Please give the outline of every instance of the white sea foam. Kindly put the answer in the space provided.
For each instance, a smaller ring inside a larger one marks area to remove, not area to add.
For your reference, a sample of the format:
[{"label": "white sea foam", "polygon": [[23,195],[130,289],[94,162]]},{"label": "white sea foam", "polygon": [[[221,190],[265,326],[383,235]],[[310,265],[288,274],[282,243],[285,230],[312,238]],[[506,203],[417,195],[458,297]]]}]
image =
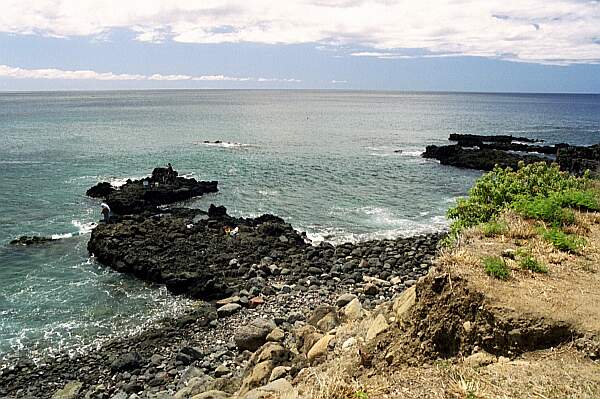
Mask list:
[{"label": "white sea foam", "polygon": [[324,241],[329,242],[336,245],[348,242],[354,243],[372,240],[389,239],[394,239],[400,237],[408,237],[416,235],[440,232],[448,229],[449,224],[447,219],[442,215],[433,216],[425,221],[420,221],[391,217],[385,211],[375,208],[373,212],[382,223],[382,228],[376,231],[360,233],[358,232],[350,232],[341,228],[332,227],[312,226],[307,229],[307,236],[315,246]]},{"label": "white sea foam", "polygon": [[73,233],[65,233],[61,234],[52,234],[51,237],[53,240],[57,240],[60,239],[73,237]]},{"label": "white sea foam", "polygon": [[412,157],[419,157],[423,154],[424,150],[422,149],[409,149],[405,150],[401,150],[403,151],[400,153],[397,154],[401,156]]},{"label": "white sea foam", "polygon": [[126,184],[128,179],[135,180],[139,180],[151,176],[149,175],[143,175],[145,176],[133,177],[128,177],[122,178],[110,177],[106,179],[101,179],[102,181],[107,180],[108,180],[112,187],[118,188]]},{"label": "white sea foam", "polygon": [[276,190],[262,189],[264,190],[258,190],[258,193],[266,197],[273,196],[275,196],[279,194],[280,193]]},{"label": "white sea foam", "polygon": [[447,227],[446,224],[438,225],[416,224],[410,228],[400,229],[391,229],[374,232],[364,233],[353,233],[345,231],[333,229],[326,229],[323,231],[311,232],[307,232],[307,236],[312,242],[314,246],[324,241],[337,245],[347,242],[355,243],[373,240],[390,239],[395,239],[401,237],[408,237],[423,234],[433,233],[445,231]]},{"label": "white sea foam", "polygon": [[403,148],[388,146],[381,146],[379,147],[366,147],[370,151],[369,155],[373,156],[384,157],[394,156],[409,157],[420,157],[424,150],[425,149],[413,147]]},{"label": "white sea foam", "polygon": [[212,142],[196,141],[192,143],[195,145],[201,145],[210,147],[229,148],[241,148],[252,147],[255,145],[233,142]]},{"label": "white sea foam", "polygon": [[81,235],[87,234],[92,232],[91,231],[96,227],[97,227],[97,223],[95,222],[84,222],[77,220],[72,220],[71,222],[78,230],[78,234]]}]

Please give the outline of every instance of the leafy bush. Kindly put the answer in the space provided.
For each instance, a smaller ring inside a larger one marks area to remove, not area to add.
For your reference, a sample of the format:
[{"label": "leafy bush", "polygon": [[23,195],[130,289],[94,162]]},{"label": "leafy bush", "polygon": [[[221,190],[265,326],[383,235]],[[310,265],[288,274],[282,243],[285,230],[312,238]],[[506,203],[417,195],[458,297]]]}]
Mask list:
[{"label": "leafy bush", "polygon": [[534,257],[529,254],[524,254],[519,261],[519,266],[523,269],[529,270],[538,273],[547,273],[548,271],[547,267],[545,266]]},{"label": "leafy bush", "polygon": [[585,245],[585,240],[575,235],[568,234],[557,228],[553,228],[543,232],[543,238],[547,241],[551,243],[554,247],[564,252],[577,253],[580,248]]},{"label": "leafy bush", "polygon": [[524,200],[532,200],[536,198],[548,198],[557,193],[561,193],[560,199],[566,203],[586,203],[589,198],[585,195],[571,194],[573,192],[579,192],[585,189],[589,179],[585,177],[579,178],[560,171],[558,165],[554,164],[550,165],[541,162],[527,165],[520,163],[516,172],[511,169],[497,167],[479,178],[471,189],[467,198],[459,199],[454,207],[450,208],[448,212],[448,217],[454,220],[452,227],[453,232],[457,232],[466,227],[472,226],[489,221],[516,202]]},{"label": "leafy bush", "polygon": [[545,221],[549,223],[553,226],[561,226],[573,224],[575,221],[575,214],[569,209],[564,209],[558,201],[553,197],[548,198],[540,197],[530,199],[522,199],[515,202],[512,206],[518,213],[527,218]]},{"label": "leafy bush", "polygon": [[506,224],[497,222],[495,221],[491,221],[486,223],[485,223],[481,226],[482,232],[485,237],[494,237],[500,235],[501,235],[507,232],[508,228]]},{"label": "leafy bush", "polygon": [[586,190],[582,191],[568,190],[553,195],[552,198],[562,207],[575,208],[573,209],[596,211],[600,210],[600,206],[596,194],[591,191]]},{"label": "leafy bush", "polygon": [[506,280],[510,275],[510,271],[503,258],[496,256],[492,256],[483,258],[483,263],[484,269],[487,274],[491,276],[502,280]]}]

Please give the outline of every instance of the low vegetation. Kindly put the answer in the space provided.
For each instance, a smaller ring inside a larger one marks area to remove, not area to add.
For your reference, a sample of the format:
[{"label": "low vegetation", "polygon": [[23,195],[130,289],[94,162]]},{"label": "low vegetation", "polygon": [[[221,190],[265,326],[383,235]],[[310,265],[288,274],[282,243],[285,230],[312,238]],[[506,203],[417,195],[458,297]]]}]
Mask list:
[{"label": "low vegetation", "polygon": [[[453,245],[460,232],[473,226],[480,226],[476,229],[485,237],[493,237],[504,235],[510,238],[528,238],[532,236],[540,236],[558,250],[569,253],[577,253],[587,242],[575,234],[581,232],[576,212],[595,212],[600,210],[598,182],[589,178],[589,173],[580,178],[559,170],[558,166],[544,163],[536,163],[528,165],[520,164],[516,172],[509,168],[497,168],[478,179],[466,198],[459,199],[454,207],[448,210],[448,217],[452,219],[451,233],[446,241],[446,245]],[[531,256],[525,256],[520,261],[520,268],[543,273],[548,271]],[[528,226],[522,223],[519,231],[512,231],[514,223],[506,223],[506,216],[510,214],[514,215],[511,220],[518,218],[533,221]],[[502,273],[497,276],[486,267],[488,274],[501,278]],[[498,269],[490,266],[492,271]]]},{"label": "low vegetation", "polygon": [[515,202],[512,206],[519,214],[526,218],[543,221],[553,226],[560,227],[573,224],[575,223],[575,217],[574,212],[570,209],[561,207],[561,204],[552,197],[548,198],[542,197],[536,197],[529,199],[522,199]]},{"label": "low vegetation", "polygon": [[562,225],[572,221],[568,212],[558,211],[568,207],[593,210],[598,209],[598,202],[595,193],[589,190],[590,180],[588,176],[576,177],[560,171],[557,164],[549,165],[545,163],[535,163],[527,165],[520,164],[518,170],[514,171],[510,168],[502,168],[498,167],[478,179],[466,198],[459,199],[454,207],[448,210],[448,217],[453,219],[452,230],[456,233],[465,228],[488,222],[499,216],[501,212],[513,208],[524,212],[526,217],[539,218],[544,221],[554,224]]},{"label": "low vegetation", "polygon": [[542,235],[544,239],[553,245],[557,249],[561,251],[572,253],[577,253],[585,244],[585,240],[573,234],[569,234],[555,227],[550,229],[543,231]]},{"label": "low vegetation", "polygon": [[519,265],[522,269],[531,271],[537,273],[547,273],[548,271],[547,267],[544,265],[533,256],[529,253],[524,253],[520,255]]},{"label": "low vegetation", "polygon": [[498,279],[505,280],[510,276],[510,268],[506,264],[503,258],[496,256],[492,256],[488,257],[484,257],[482,261],[485,272],[489,275]]},{"label": "low vegetation", "polygon": [[481,225],[482,233],[487,237],[494,237],[505,234],[508,229],[506,223],[499,222],[495,221],[491,221]]}]

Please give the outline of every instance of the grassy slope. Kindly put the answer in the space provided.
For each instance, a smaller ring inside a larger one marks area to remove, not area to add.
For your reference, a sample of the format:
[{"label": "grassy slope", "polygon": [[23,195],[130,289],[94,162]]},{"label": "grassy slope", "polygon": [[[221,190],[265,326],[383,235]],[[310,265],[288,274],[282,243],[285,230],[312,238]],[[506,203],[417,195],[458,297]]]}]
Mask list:
[{"label": "grassy slope", "polygon": [[[362,321],[344,323],[336,333],[338,342],[342,343],[352,336],[358,339],[359,345],[342,351],[340,343],[324,363],[300,375],[296,382],[303,397],[330,399],[341,398],[600,398],[600,367],[598,363],[600,343],[600,214],[575,212],[577,224],[568,228],[586,239],[586,244],[576,255],[557,250],[539,235],[534,224],[512,213],[505,213],[500,219],[508,229],[492,237],[480,226],[466,230],[455,248],[443,252],[438,259],[438,266],[417,287],[416,304],[402,317],[394,313],[390,304],[374,312],[384,314],[391,327],[372,342],[363,344],[366,331],[372,323],[375,315],[367,316]],[[486,354],[479,344],[491,338],[480,336],[486,328],[501,337],[519,329],[551,328],[556,325],[569,327],[567,331],[554,346],[544,345],[545,335],[535,344],[522,343],[523,350],[507,353],[501,348],[489,346],[494,355]],[[486,274],[482,265],[482,257],[503,255],[510,272],[508,280],[499,280]],[[517,252],[530,254],[547,268],[548,273],[536,273],[520,268]],[[461,347],[448,357],[442,356],[434,350],[445,339],[458,341]],[[436,283],[435,275],[448,277],[449,284],[436,300],[429,285]],[[480,297],[474,295],[484,295],[479,308],[467,313],[459,306]],[[476,328],[468,333],[453,325],[463,320],[472,320]],[[373,359],[365,363],[365,351]],[[503,326],[500,330],[485,323]]]}]

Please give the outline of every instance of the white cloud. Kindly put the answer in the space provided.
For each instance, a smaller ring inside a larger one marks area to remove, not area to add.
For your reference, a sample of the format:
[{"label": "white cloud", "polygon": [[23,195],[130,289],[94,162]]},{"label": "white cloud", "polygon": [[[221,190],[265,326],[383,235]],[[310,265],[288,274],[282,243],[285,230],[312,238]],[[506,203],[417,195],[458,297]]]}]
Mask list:
[{"label": "white cloud", "polygon": [[243,77],[235,77],[220,75],[205,75],[201,76],[181,75],[170,75],[154,74],[150,75],[134,74],[117,74],[110,72],[99,72],[88,70],[75,70],[75,71],[56,69],[26,69],[4,65],[0,65],[0,78],[33,79],[62,80],[88,80],[111,81],[224,81],[243,82],[247,81],[258,82],[272,82],[295,83],[302,81],[294,79],[265,78]]},{"label": "white cloud", "polygon": [[333,84],[345,84],[349,82],[346,80],[331,80],[330,83]]},{"label": "white cloud", "polygon": [[148,42],[162,42],[170,40],[188,43],[235,43],[244,42],[282,44],[315,43],[322,45],[342,45],[365,49],[364,54],[379,52],[390,55],[374,56],[380,58],[402,58],[397,49],[424,49],[436,56],[449,55],[466,55],[498,58],[516,61],[561,64],[600,62],[600,0],[317,0],[289,0],[277,2],[270,0],[126,0],[3,0],[3,11],[0,15],[0,31],[21,34],[40,34],[60,37],[100,35],[114,28],[125,28],[137,33],[137,40]]},{"label": "white cloud", "polygon": [[349,55],[356,57],[369,57],[383,59],[409,59],[416,58],[416,56],[412,56],[399,54],[390,52],[354,52]]}]

